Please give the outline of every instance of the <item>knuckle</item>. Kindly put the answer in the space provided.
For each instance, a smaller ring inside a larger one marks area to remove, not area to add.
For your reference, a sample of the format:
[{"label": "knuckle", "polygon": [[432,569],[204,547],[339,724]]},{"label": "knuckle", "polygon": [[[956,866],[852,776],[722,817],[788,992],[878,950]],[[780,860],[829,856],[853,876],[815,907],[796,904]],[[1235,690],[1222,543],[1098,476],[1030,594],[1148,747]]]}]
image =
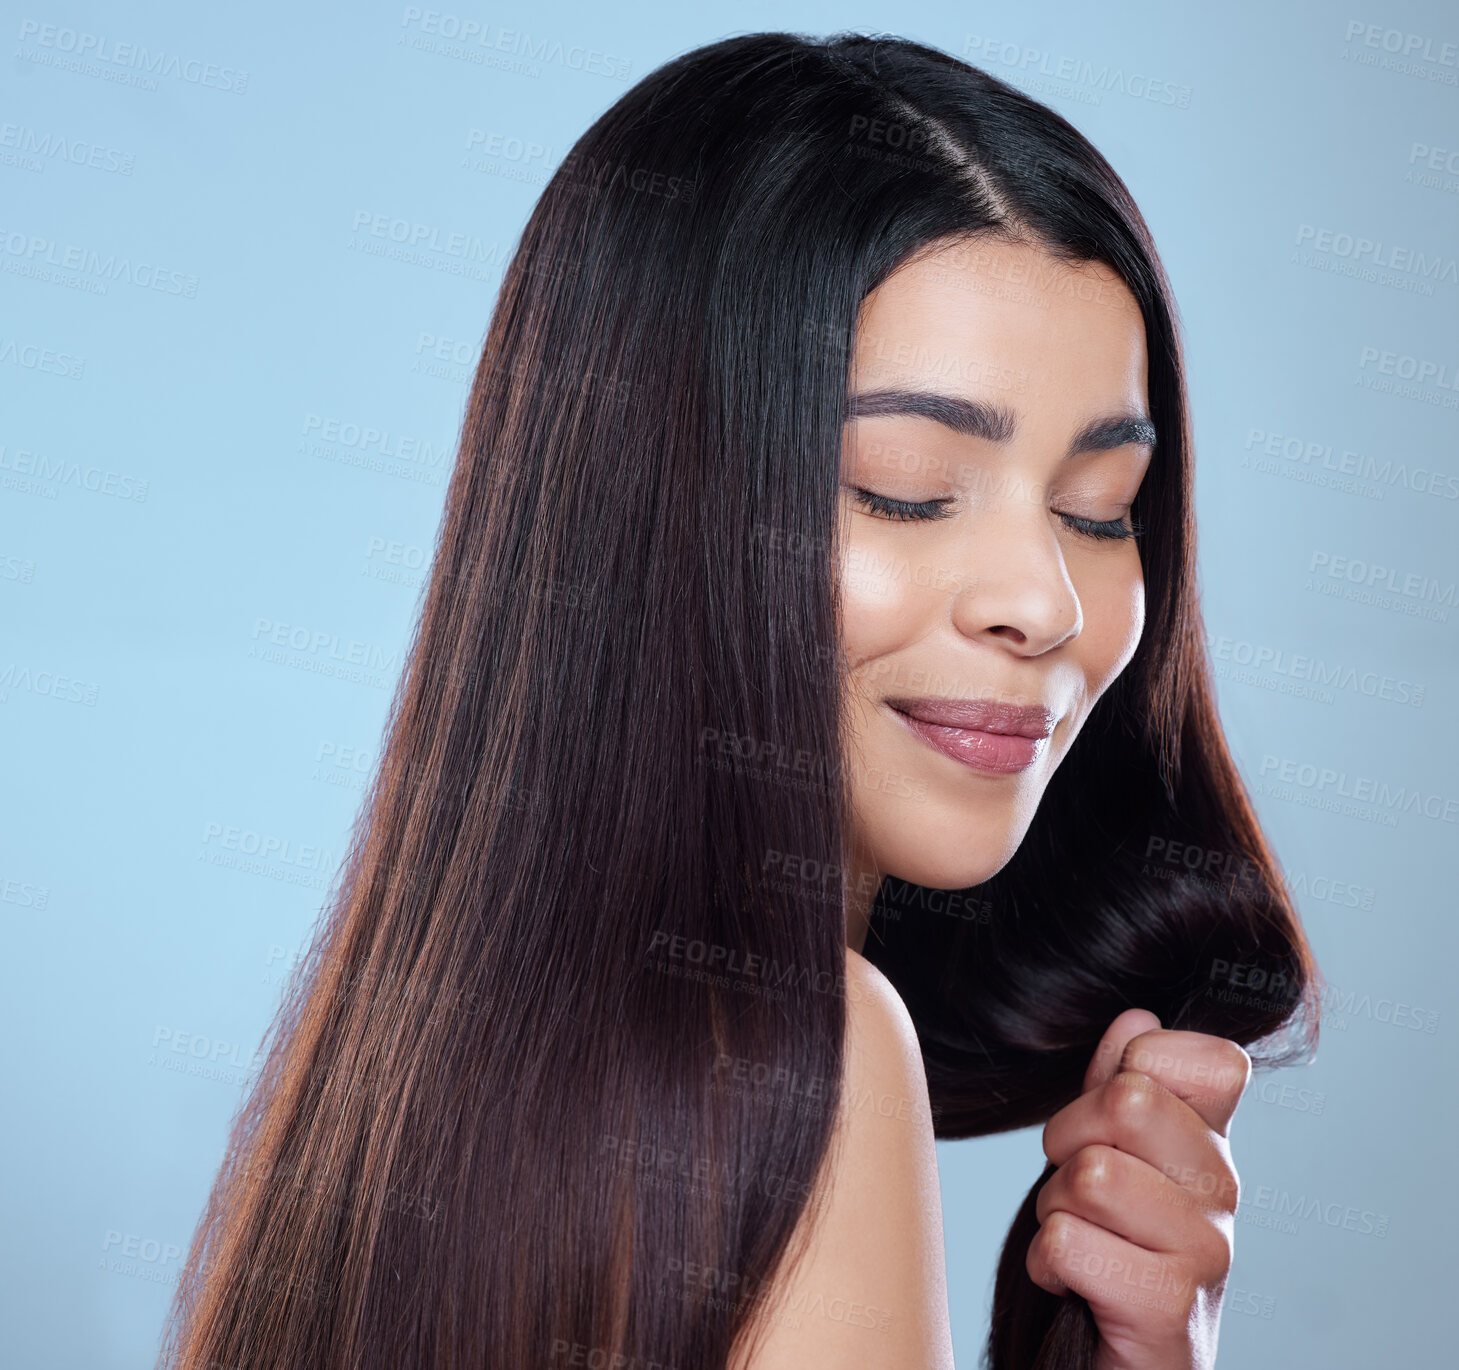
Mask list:
[{"label": "knuckle", "polygon": [[1232,1095],[1239,1095],[1244,1092],[1249,1082],[1253,1067],[1252,1059],[1247,1051],[1234,1041],[1222,1038],[1220,1042],[1220,1078],[1228,1082]]},{"label": "knuckle", "polygon": [[1045,1228],[1041,1227],[1031,1240],[1027,1249],[1025,1259],[1025,1268],[1030,1277],[1037,1280],[1045,1267],[1043,1249]]},{"label": "knuckle", "polygon": [[1164,1029],[1150,1029],[1131,1038],[1126,1045],[1120,1064],[1121,1073],[1130,1071],[1149,1072],[1158,1068],[1159,1052],[1159,1039],[1165,1035]]},{"label": "knuckle", "polygon": [[1070,1215],[1061,1210],[1051,1214],[1040,1230],[1041,1246],[1040,1257],[1046,1268],[1055,1269],[1060,1265],[1074,1238],[1074,1224]]},{"label": "knuckle", "polygon": [[1097,1144],[1085,1147],[1068,1162],[1069,1172],[1067,1183],[1071,1194],[1076,1200],[1090,1201],[1101,1196],[1113,1178],[1112,1148]]},{"label": "knuckle", "polygon": [[1180,1209],[1195,1209],[1202,1204],[1204,1197],[1200,1190],[1198,1174],[1189,1167],[1167,1162],[1160,1169],[1162,1179],[1161,1198],[1168,1204]]},{"label": "knuckle", "polygon": [[1208,1272],[1207,1278],[1219,1278],[1229,1271],[1234,1254],[1232,1237],[1220,1227],[1211,1225],[1203,1228],[1200,1236],[1195,1244],[1194,1256],[1203,1272]]},{"label": "knuckle", "polygon": [[1241,1189],[1239,1173],[1233,1167],[1227,1166],[1222,1174],[1221,1178],[1220,1199],[1223,1208],[1230,1212],[1234,1213],[1239,1205]]},{"label": "knuckle", "polygon": [[1025,1268],[1030,1277],[1037,1282],[1059,1274],[1059,1245],[1050,1234],[1049,1226],[1045,1224],[1030,1242],[1025,1259]]},{"label": "knuckle", "polygon": [[1114,1077],[1109,1083],[1105,1099],[1105,1107],[1109,1120],[1118,1127],[1134,1126],[1147,1114],[1152,1096],[1148,1077],[1134,1072],[1124,1072]]}]

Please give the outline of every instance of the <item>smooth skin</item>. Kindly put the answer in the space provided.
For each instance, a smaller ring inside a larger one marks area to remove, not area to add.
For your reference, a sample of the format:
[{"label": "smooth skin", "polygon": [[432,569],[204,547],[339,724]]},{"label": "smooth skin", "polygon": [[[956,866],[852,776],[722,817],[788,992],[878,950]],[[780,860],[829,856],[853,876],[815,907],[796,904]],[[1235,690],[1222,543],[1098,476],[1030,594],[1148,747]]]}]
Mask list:
[{"label": "smooth skin", "polygon": [[[970,401],[957,428],[919,411],[862,413],[846,423],[838,553],[840,629],[848,667],[853,800],[847,858],[847,1046],[842,1108],[819,1192],[802,1222],[803,1251],[778,1274],[734,1359],[734,1370],[951,1370],[953,1364],[933,1123],[915,1027],[895,988],[861,955],[876,887],[887,874],[943,891],[970,888],[997,873],[1022,842],[1045,787],[1099,698],[1133,657],[1144,623],[1144,579],[1129,510],[1151,460],[1144,322],[1133,296],[1109,268],[1061,263],[1039,246],[981,238],[940,243],[894,273],[862,304],[850,390],[868,410],[889,390]],[[1042,1141],[1057,1169],[1040,1194],[1029,1276],[1052,1293],[1073,1289],[1088,1299],[1100,1332],[1099,1370],[1209,1370],[1214,1365],[1221,1300],[1231,1259],[1238,1182],[1226,1138],[1251,1067],[1240,1046],[1205,1034],[1166,1031],[1147,1010],[1129,1009],[1113,1021],[1092,1058],[1081,1096],[1049,1119]],[[989,698],[1048,707],[1056,722],[1028,769],[1008,775],[976,771],[923,743],[886,701],[899,697]]]},{"label": "smooth skin", "polygon": [[913,1023],[902,1000],[886,977],[855,951],[848,949],[846,981],[847,1027],[843,1096],[829,1160],[797,1236],[808,1240],[803,1258],[774,1280],[750,1326],[762,1339],[748,1360],[743,1339],[730,1370],[953,1370],[939,1182],[928,1088]]}]

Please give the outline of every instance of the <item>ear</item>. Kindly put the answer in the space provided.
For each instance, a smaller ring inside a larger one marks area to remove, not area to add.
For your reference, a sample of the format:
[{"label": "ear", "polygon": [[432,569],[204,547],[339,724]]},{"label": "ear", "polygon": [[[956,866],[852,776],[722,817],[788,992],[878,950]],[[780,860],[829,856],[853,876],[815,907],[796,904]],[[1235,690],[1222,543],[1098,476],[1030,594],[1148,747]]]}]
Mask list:
[{"label": "ear", "polygon": [[1105,1083],[1117,1073],[1129,1042],[1141,1034],[1162,1027],[1159,1018],[1147,1009],[1131,1008],[1120,1013],[1106,1030],[1094,1052],[1084,1078],[1081,1094],[1087,1093]]}]

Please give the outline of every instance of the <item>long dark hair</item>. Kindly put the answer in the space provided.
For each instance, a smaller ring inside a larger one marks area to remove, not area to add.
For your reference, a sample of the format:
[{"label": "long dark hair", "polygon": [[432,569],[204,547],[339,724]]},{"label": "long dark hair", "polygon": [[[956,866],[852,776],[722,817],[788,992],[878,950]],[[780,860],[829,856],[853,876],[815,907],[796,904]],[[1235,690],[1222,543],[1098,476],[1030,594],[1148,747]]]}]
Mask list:
[{"label": "long dark hair", "polygon": [[[849,359],[863,297],[917,249],[977,234],[1021,236],[1068,260],[1106,262],[1127,283],[1146,319],[1150,406],[1161,444],[1133,512],[1143,524],[1148,623],[1137,656],[1092,712],[1014,860],[974,893],[987,918],[936,914],[917,887],[883,886],[866,951],[903,993],[921,1037],[939,1136],[962,1137],[1041,1121],[1076,1095],[1088,1056],[1112,1017],[1129,1005],[1281,1055],[1311,1046],[1314,971],[1304,937],[1221,736],[1195,597],[1189,430],[1175,309],[1147,227],[1113,169],[1068,122],[1013,88],[939,51],[893,38],[756,33],[715,43],[671,60],[630,89],[580,139],[541,195],[509,267],[475,376],[433,562],[375,774],[333,896],[280,1007],[180,1280],[161,1363],[183,1370],[289,1370],[597,1364],[721,1367],[755,1327],[759,1298],[809,1229],[841,1090],[846,946],[840,907],[812,883],[781,879],[780,853],[821,870],[840,868],[846,813],[833,535]],[[992,1365],[1093,1365],[1087,1305],[1043,1294],[1022,1271],[1037,1184],[1009,1236],[995,1294]],[[1151,875],[1152,843],[1215,854],[1195,878]],[[1264,991],[1231,993],[1218,967],[1262,966]]]}]

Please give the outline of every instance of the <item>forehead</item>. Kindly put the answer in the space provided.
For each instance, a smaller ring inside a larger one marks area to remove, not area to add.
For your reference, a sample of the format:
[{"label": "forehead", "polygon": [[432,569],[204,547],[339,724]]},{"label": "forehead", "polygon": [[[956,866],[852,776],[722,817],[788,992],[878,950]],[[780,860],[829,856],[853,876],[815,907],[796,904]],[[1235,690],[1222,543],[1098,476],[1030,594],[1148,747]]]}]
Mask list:
[{"label": "forehead", "polygon": [[852,372],[853,390],[894,383],[915,387],[955,390],[1021,407],[1027,398],[1053,399],[1080,411],[1123,401],[1144,406],[1148,376],[1143,316],[1135,299],[1116,272],[1101,263],[1065,264],[1040,247],[979,237],[940,244],[902,265],[865,299],[859,316]]}]

